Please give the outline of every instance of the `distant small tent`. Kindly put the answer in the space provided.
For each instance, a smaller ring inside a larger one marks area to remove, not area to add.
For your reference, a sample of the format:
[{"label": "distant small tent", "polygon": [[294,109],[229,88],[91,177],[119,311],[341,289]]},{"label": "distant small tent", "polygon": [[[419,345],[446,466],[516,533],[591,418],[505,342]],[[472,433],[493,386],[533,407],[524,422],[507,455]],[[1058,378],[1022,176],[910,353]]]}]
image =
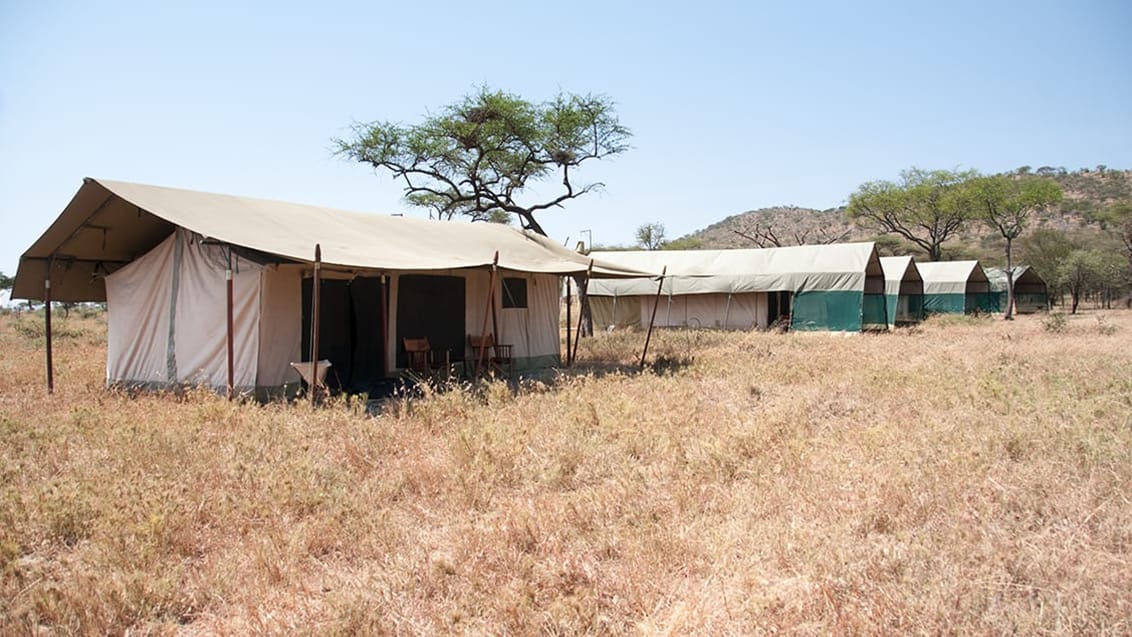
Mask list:
[{"label": "distant small tent", "polygon": [[997,311],[997,304],[990,288],[990,282],[977,260],[965,260],[946,262],[920,262],[916,264],[924,283],[924,310],[926,314],[939,313],[962,313],[993,312]]},{"label": "distant small tent", "polygon": [[[822,330],[858,332],[864,329],[885,329],[887,322],[883,272],[873,242],[758,249],[594,252],[592,256],[612,265],[652,272],[666,271],[656,314],[655,326],[730,329],[749,329],[785,325],[796,330]],[[588,291],[595,329],[648,326],[659,285],[654,277],[591,281]]]},{"label": "distant small tent", "polygon": [[[1015,308],[1016,313],[1022,314],[1039,312],[1049,310],[1049,297],[1047,283],[1034,269],[1026,265],[1013,267],[1014,278]],[[985,272],[990,282],[992,292],[994,296],[998,311],[1004,311],[1007,303],[1007,283],[1006,270],[1002,268],[987,268]]]},{"label": "distant small tent", "polygon": [[909,256],[896,256],[892,257],[881,257],[880,261],[885,275],[885,293],[888,323],[890,329],[898,325],[907,325],[919,322],[924,318],[924,282],[913,258]]}]

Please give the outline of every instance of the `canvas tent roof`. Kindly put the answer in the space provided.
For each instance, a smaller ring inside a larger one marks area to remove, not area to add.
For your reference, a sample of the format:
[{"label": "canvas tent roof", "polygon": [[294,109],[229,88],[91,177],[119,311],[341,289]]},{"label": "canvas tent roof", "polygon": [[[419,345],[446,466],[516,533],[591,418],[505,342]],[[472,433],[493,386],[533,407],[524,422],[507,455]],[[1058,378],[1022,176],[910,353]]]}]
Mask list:
[{"label": "canvas tent roof", "polygon": [[924,262],[916,263],[924,282],[924,294],[966,294],[968,281],[977,281],[988,282],[987,278],[977,260],[967,260],[963,261],[937,262]]},{"label": "canvas tent roof", "polygon": [[[864,289],[866,274],[879,277],[883,274],[872,242],[783,247],[779,248],[712,250],[612,251],[591,253],[596,259],[623,267],[658,273],[667,268],[663,292],[671,295],[779,291],[824,290],[835,291]],[[596,296],[652,295],[657,291],[657,279],[632,279],[592,281],[586,293]]]},{"label": "canvas tent roof", "polygon": [[[1035,285],[1045,285],[1045,281],[1028,265],[1021,265],[1013,267],[1013,277],[1015,284],[1023,283],[1029,283]],[[990,290],[996,292],[1005,292],[1007,288],[1006,268],[986,268],[985,273],[990,283]]]},{"label": "canvas tent roof", "polygon": [[885,276],[885,289],[887,295],[899,295],[903,282],[911,282],[923,290],[923,279],[913,258],[909,256],[879,257]]},{"label": "canvas tent roof", "polygon": [[[41,299],[49,260],[53,260],[52,299],[62,301],[98,301],[106,299],[101,277],[152,249],[179,226],[208,239],[297,262],[313,262],[315,243],[321,244],[323,264],[345,268],[377,270],[445,270],[490,266],[497,250],[501,269],[562,275],[585,273],[591,260],[544,237],[499,224],[437,221],[362,213],[321,207],[100,179],[86,178],[75,196],[51,226],[21,257],[13,297]],[[593,276],[641,276],[645,271],[594,261]]]}]

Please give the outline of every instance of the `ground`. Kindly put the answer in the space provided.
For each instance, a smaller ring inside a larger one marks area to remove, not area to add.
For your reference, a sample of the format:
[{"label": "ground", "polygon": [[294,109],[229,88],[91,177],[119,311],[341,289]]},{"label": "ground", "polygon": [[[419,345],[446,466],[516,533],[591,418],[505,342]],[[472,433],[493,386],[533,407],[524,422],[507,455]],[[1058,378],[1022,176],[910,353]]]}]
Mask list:
[{"label": "ground", "polygon": [[1058,323],[1042,315],[1016,320],[945,318],[891,334],[853,335],[662,331],[654,336],[646,372],[633,369],[644,335],[614,333],[583,341],[579,367],[548,382],[458,388],[419,399],[387,401],[380,417],[367,416],[362,401],[336,400],[318,410],[305,404],[234,404],[208,392],[130,397],[103,389],[105,332],[99,316],[58,321],[56,393],[44,391],[41,322],[34,316],[0,318],[0,632],[208,634],[282,633],[509,634],[876,634],[913,633],[1126,634],[1132,631],[1132,501],[1132,311],[1091,311]]}]

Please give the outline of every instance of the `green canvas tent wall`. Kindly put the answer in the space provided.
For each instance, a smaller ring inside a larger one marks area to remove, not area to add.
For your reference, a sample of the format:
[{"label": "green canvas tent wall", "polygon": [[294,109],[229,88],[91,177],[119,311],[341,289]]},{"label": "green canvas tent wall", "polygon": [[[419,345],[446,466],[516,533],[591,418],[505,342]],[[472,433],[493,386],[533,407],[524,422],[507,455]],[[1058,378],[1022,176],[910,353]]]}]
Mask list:
[{"label": "green canvas tent wall", "polygon": [[[1026,265],[1013,267],[1014,278],[1015,306],[1015,313],[1032,313],[1049,310],[1049,298],[1047,285],[1043,278],[1032,268]],[[1005,268],[986,268],[985,272],[989,280],[997,311],[1004,311],[1007,303],[1007,277]]]},{"label": "green canvas tent wall", "polygon": [[972,260],[944,262],[920,262],[916,264],[924,283],[924,313],[954,313],[993,312],[997,311],[997,305],[990,289],[989,281],[978,261]]},{"label": "green canvas tent wall", "polygon": [[[513,344],[516,368],[554,364],[559,360],[559,276],[586,274],[592,261],[540,236],[499,224],[432,221],[352,212],[280,202],[88,178],[60,216],[21,258],[13,296],[41,301],[48,281],[54,301],[106,301],[108,308],[107,383],[145,386],[206,385],[220,388],[227,384],[226,276],[230,268],[233,282],[233,383],[239,391],[269,393],[300,380],[288,363],[305,360],[310,340],[311,275],[316,243],[321,246],[323,280],[320,285],[320,357],[332,361],[330,380],[357,391],[404,368],[403,337],[427,337],[458,361],[467,355],[465,334],[492,333],[498,342]],[[594,277],[639,275],[643,272],[594,262],[591,270]]]},{"label": "green canvas tent wall", "polygon": [[[728,329],[765,328],[779,320],[798,330],[858,331],[887,326],[883,272],[873,243],[842,244],[759,249],[595,252],[591,256],[622,267],[654,272],[667,268],[655,325],[663,327],[698,327]],[[614,326],[645,326],[649,321],[658,285],[655,277],[592,281],[588,290],[596,329]]]},{"label": "green canvas tent wall", "polygon": [[900,325],[912,324],[921,321],[924,315],[923,310],[924,287],[923,280],[913,258],[909,256],[896,256],[892,257],[881,257],[880,261],[885,274],[885,292],[888,323],[890,328]]}]

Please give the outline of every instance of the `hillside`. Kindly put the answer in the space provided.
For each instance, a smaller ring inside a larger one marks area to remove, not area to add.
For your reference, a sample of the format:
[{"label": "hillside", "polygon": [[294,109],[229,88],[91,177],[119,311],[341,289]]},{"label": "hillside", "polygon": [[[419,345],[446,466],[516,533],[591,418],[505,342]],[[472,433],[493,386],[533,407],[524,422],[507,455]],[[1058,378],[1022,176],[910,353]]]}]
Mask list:
[{"label": "hillside", "polygon": [[[881,252],[887,254],[917,253],[915,247],[893,235],[881,237],[877,230],[854,222],[846,217],[844,207],[821,210],[790,205],[783,205],[738,213],[681,238],[674,243],[685,246],[692,245],[706,249],[764,247],[849,241],[879,240]],[[1032,228],[1052,228],[1066,231],[1099,229],[1094,216],[1116,200],[1132,198],[1132,170],[1111,170],[1102,166],[1070,172],[1064,169],[1045,166],[1035,169],[1025,166],[1014,172],[1048,177],[1059,183],[1064,193],[1064,201],[1059,207],[1043,215]],[[993,265],[1001,258],[1001,240],[984,226],[973,222],[959,239],[948,244],[952,256],[970,256],[986,260]]]}]

